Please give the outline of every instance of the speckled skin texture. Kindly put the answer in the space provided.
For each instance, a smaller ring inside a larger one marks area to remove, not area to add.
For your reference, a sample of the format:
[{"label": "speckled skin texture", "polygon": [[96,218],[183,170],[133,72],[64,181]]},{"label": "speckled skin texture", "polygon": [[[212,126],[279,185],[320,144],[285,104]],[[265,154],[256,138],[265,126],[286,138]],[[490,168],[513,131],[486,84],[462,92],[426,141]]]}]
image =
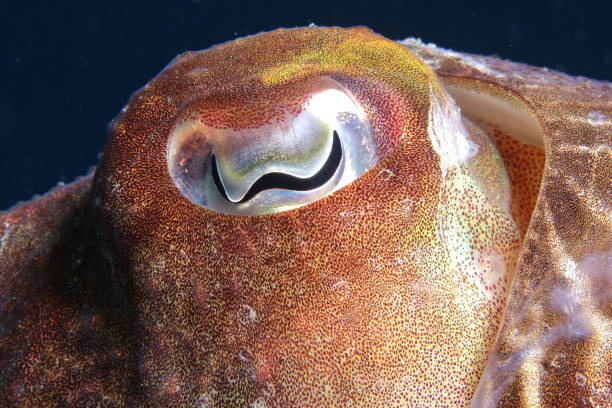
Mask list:
[{"label": "speckled skin texture", "polygon": [[112,274],[108,258],[93,243],[97,241],[92,215],[88,208],[92,176],[87,176],[67,186],[60,186],[41,198],[18,205],[0,216],[1,298],[0,323],[0,407],[34,407],[129,406],[130,395],[136,387],[134,348],[130,335],[130,317],[129,295],[123,282]]},{"label": "speckled skin texture", "polygon": [[[485,254],[494,246],[509,265],[519,245],[513,222],[468,184],[473,171],[455,167],[444,179],[427,131],[431,99],[439,86],[430,70],[398,45],[361,28],[353,31],[319,29],[275,32],[239,40],[203,53],[184,54],[132,99],[116,126],[93,189],[103,208],[105,222],[111,225],[119,267],[134,283],[139,326],[146,334],[139,339],[139,373],[149,402],[166,406],[187,406],[198,403],[227,407],[256,404],[279,407],[389,406],[399,404],[466,403],[474,390],[501,319],[508,277],[490,283],[497,286],[484,294],[478,285],[486,279],[467,265],[488,260],[453,258],[454,252],[477,243]],[[301,98],[304,78],[327,75],[345,84],[362,103],[377,134],[381,164],[352,184],[314,204],[288,212],[262,217],[236,217],[211,212],[185,200],[168,176],[164,153],[172,124],[192,111],[205,112],[211,126],[239,128],[274,120],[273,102]],[[249,120],[231,113],[249,109],[251,103],[256,110]],[[447,237],[440,237],[439,223],[448,224]],[[234,62],[231,68],[219,64],[229,58]]]},{"label": "speckled skin texture", "polygon": [[[398,45],[362,29],[311,29],[269,32],[201,52],[184,54],[133,97],[117,121],[92,185],[89,177],[1,215],[0,403],[11,406],[276,407],[320,407],[469,406],[478,385],[475,406],[587,406],[583,398],[609,398],[609,306],[605,315],[605,291],[583,290],[576,311],[589,318],[590,326],[567,341],[561,335],[548,342],[542,340],[552,318],[562,325],[564,316],[551,310],[550,296],[560,282],[574,289],[559,273],[559,260],[583,254],[574,285],[610,284],[606,276],[592,277],[605,260],[587,258],[610,250],[608,215],[604,214],[610,170],[602,164],[609,155],[609,103],[590,107],[604,116],[602,128],[587,125],[585,107],[580,129],[591,136],[579,141],[552,131],[578,125],[555,117],[534,84],[545,82],[544,74],[523,89],[498,81],[524,96],[542,116],[547,154],[558,145],[585,145],[592,156],[586,182],[587,195],[574,195],[578,210],[600,197],[578,219],[595,225],[568,229],[556,198],[560,185],[550,185],[550,172],[562,159],[561,154],[548,158],[543,187],[516,275],[510,306],[503,321],[510,280],[539,181],[526,172],[542,154],[495,134],[512,190],[525,190],[514,195],[508,209],[491,197],[503,196],[503,172],[495,148],[466,122],[479,154],[445,171],[432,145],[429,125],[434,105],[449,100],[432,71]],[[314,203],[289,212],[257,217],[237,217],[211,212],[192,203],[179,192],[168,175],[165,155],[169,128],[184,115],[208,109],[217,126],[241,126],[274,118],[273,105],[264,103],[275,98],[298,105],[302,85],[318,75],[329,75],[344,82],[357,96],[377,132],[380,163],[350,185]],[[413,43],[407,45],[442,74],[464,77],[487,76],[470,65],[471,57]],[[485,63],[523,73],[528,82],[536,69],[491,59]],[[518,359],[526,337],[541,345],[541,353]],[[563,356],[538,377],[537,368],[549,353]],[[593,103],[593,89],[581,87],[570,97]],[[591,236],[592,247],[566,247]],[[520,314],[527,298],[529,324]]]},{"label": "speckled skin texture", "polygon": [[544,144],[547,158],[541,188],[519,262],[504,325],[494,352],[491,357],[475,402],[475,406],[526,407],[600,407],[612,405],[612,392],[610,380],[612,376],[612,309],[610,301],[611,280],[612,228],[610,193],[612,186],[611,145],[612,139],[612,84],[564,74],[489,57],[461,54],[412,40],[405,40],[404,45],[434,68],[437,74],[454,82],[458,78],[483,80],[513,91],[532,107],[544,130]]}]

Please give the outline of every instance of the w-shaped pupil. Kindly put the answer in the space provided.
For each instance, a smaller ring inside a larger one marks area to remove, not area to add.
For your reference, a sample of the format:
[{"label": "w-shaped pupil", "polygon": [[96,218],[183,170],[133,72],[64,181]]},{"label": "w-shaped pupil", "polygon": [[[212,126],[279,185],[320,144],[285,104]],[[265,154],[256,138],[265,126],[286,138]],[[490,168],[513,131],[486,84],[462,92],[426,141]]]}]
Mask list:
[{"label": "w-shaped pupil", "polygon": [[[335,173],[340,163],[342,156],[342,149],[340,140],[336,131],[334,130],[332,148],[329,157],[319,171],[309,178],[300,178],[285,173],[277,172],[268,173],[259,178],[251,187],[242,199],[238,203],[246,202],[260,192],[265,190],[274,188],[298,191],[306,191],[315,189],[325,184]],[[221,181],[215,157],[213,154],[211,161],[212,161],[212,175],[216,186],[224,198],[229,201],[229,200]]]}]

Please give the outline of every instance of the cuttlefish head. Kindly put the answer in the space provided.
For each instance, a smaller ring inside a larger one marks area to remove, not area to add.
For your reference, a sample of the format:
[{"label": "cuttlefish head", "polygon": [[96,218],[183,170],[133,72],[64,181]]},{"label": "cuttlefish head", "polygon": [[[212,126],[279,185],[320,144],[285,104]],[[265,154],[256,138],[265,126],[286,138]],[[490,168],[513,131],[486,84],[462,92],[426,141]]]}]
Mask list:
[{"label": "cuttlefish head", "polygon": [[402,46],[364,29],[311,28],[274,31],[181,55],[133,97],[112,127],[112,135],[95,180],[96,200],[104,210],[104,223],[113,239],[107,248],[117,272],[132,286],[138,326],[138,368],[144,395],[164,406],[240,407],[432,406],[469,404],[499,329],[521,236],[512,216],[509,182],[500,155],[486,133],[464,117],[431,70]]}]

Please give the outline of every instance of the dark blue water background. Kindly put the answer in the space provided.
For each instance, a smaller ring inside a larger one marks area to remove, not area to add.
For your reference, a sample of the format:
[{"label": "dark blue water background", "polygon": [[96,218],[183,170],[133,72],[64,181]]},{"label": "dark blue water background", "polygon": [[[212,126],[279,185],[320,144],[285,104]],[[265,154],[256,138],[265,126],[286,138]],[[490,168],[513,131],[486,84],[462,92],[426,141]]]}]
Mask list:
[{"label": "dark blue water background", "polygon": [[134,91],[142,86],[181,51],[203,49],[217,43],[281,26],[290,27],[310,24],[350,26],[364,24],[393,40],[413,36],[455,50],[485,54],[496,54],[509,59],[600,79],[612,80],[612,29],[609,21],[612,9],[612,1],[533,0],[528,2],[504,1],[471,2],[409,1],[382,2],[367,0],[347,2],[313,1],[253,2],[186,0],[135,2],[83,1],[0,1],[1,76],[0,82],[0,209],[6,209],[19,200],[26,200],[51,188],[59,181],[69,182],[95,164],[106,139],[106,125],[116,114]]}]

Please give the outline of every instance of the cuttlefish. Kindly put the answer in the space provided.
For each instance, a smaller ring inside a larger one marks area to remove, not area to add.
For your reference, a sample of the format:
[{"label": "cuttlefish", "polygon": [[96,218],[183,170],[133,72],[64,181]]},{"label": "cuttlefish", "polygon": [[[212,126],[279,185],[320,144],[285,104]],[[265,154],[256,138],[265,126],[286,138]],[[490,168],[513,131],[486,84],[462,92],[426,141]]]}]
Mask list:
[{"label": "cuttlefish", "polygon": [[390,41],[365,28],[306,28],[268,32],[180,55],[133,96],[109,128],[109,138],[96,172],[0,214],[0,406],[15,407],[593,407],[612,406],[612,277],[611,190],[612,84],[498,59],[454,52],[415,40]]}]

